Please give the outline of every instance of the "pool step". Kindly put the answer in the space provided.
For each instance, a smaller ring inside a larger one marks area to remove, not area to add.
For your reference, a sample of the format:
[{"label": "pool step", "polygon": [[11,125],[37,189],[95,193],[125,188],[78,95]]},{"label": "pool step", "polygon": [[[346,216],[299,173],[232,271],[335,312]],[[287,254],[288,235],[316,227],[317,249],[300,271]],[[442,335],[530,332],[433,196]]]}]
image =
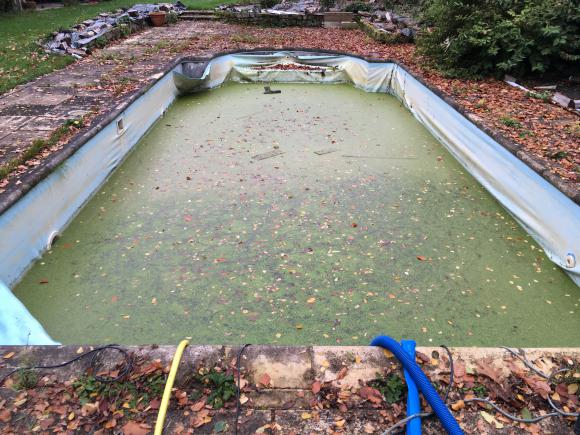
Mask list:
[{"label": "pool step", "polygon": [[211,10],[188,10],[179,15],[180,20],[197,20],[214,21],[220,19],[215,13],[215,11]]},{"label": "pool step", "polygon": [[357,24],[354,20],[354,14],[350,12],[327,12],[323,14],[324,16],[324,20],[323,24],[324,28],[345,28],[349,29],[354,28],[358,28]]}]

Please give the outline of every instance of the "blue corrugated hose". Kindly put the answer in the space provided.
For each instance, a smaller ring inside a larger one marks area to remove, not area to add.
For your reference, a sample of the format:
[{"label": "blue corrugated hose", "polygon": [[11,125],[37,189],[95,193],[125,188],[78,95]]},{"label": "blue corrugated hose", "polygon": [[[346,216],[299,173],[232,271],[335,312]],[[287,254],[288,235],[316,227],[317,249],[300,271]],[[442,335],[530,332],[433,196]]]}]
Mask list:
[{"label": "blue corrugated hose", "polygon": [[[405,379],[407,383],[408,394],[407,399],[407,416],[409,416],[420,413],[420,401],[418,389],[415,383],[406,369],[404,371]],[[406,431],[407,435],[421,435],[421,421],[420,416],[409,421],[406,426]],[[415,349],[416,343],[412,340],[401,340],[402,347],[409,356],[413,361],[415,357]]]},{"label": "blue corrugated hose", "polygon": [[371,346],[378,346],[386,349],[393,353],[407,371],[441,422],[448,434],[453,435],[463,435],[463,432],[434,388],[429,380],[414,360],[410,358],[400,344],[395,340],[387,336],[379,336],[372,339]]}]

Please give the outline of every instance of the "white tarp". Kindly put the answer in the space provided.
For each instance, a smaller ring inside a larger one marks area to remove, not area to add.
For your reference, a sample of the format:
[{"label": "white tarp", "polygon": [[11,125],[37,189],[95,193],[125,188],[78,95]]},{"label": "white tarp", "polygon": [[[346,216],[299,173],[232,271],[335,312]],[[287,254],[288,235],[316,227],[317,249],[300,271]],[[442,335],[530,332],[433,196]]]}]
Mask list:
[{"label": "white tarp", "polygon": [[[400,67],[392,63],[370,63],[350,56],[281,52],[277,53],[250,53],[221,56],[209,62],[197,79],[183,74],[194,69],[183,64],[178,66],[129,107],[120,117],[98,133],[54,172],[37,185],[12,207],[0,216],[0,303],[5,312],[0,312],[0,344],[17,342],[22,345],[30,330],[29,344],[43,344],[50,338],[31,332],[43,330],[22,305],[1,283],[14,286],[30,266],[47,248],[52,234],[61,232],[84,204],[99,188],[138,141],[180,93],[215,87],[226,81],[329,83],[349,82],[367,92],[388,92],[399,98],[414,115],[485,188],[501,203],[542,247],[552,261],[561,267],[580,285],[580,266],[573,260],[580,255],[580,207]],[[313,70],[267,69],[278,64],[313,66]],[[118,132],[117,121],[122,118],[124,129]],[[16,327],[23,332],[19,335],[14,332]]]}]

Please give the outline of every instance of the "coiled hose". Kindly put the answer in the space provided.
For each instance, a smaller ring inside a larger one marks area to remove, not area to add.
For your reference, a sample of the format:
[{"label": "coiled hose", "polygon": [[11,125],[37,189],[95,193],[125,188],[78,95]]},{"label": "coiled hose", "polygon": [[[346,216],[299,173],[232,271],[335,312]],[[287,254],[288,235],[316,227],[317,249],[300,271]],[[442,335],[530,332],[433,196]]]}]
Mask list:
[{"label": "coiled hose", "polygon": [[371,346],[378,346],[388,350],[399,360],[416,385],[432,408],[449,435],[463,435],[463,431],[442,400],[434,388],[429,380],[414,360],[410,358],[406,352],[398,342],[390,337],[386,336],[379,336],[372,339]]}]

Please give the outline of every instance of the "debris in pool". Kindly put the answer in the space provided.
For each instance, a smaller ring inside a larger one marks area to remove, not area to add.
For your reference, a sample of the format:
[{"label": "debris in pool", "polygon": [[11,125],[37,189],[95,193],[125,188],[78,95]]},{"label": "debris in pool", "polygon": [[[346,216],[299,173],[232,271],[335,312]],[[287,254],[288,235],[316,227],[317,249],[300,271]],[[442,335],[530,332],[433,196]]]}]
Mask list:
[{"label": "debris in pool", "polygon": [[281,92],[281,90],[273,90],[269,87],[271,86],[265,86],[264,89],[264,94],[280,94]]},{"label": "debris in pool", "polygon": [[323,155],[335,152],[337,151],[337,149],[329,148],[327,149],[323,149],[315,151],[313,152],[318,155]]},{"label": "debris in pool", "polygon": [[347,158],[358,158],[365,159],[363,158],[374,159],[378,159],[397,160],[415,160],[418,158],[416,157],[395,157],[381,156],[361,155],[342,155],[342,157]]},{"label": "debris in pool", "polygon": [[271,151],[253,156],[252,159],[257,160],[262,160],[274,157],[279,155],[284,154],[284,152],[278,149],[276,149]]}]

